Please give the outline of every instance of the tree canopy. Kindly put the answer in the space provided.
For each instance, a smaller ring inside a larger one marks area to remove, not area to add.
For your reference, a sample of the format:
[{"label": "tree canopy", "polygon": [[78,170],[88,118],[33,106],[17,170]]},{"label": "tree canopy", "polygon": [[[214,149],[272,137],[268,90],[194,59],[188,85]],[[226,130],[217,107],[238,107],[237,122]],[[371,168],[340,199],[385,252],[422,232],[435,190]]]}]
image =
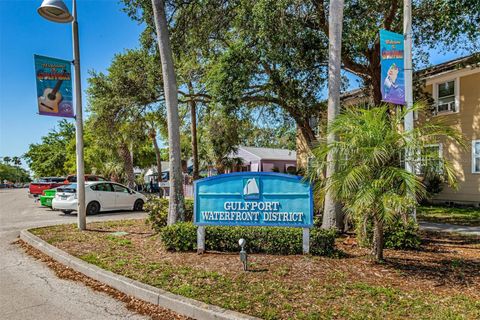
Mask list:
[{"label": "tree canopy", "polygon": [[47,135],[42,137],[40,143],[30,144],[29,149],[25,154],[24,157],[31,170],[34,172],[35,177],[50,176],[64,176],[70,173],[65,166],[68,155],[67,147],[72,139],[73,141],[75,137],[75,128],[73,124],[64,119],[58,122],[58,127],[51,130]]},{"label": "tree canopy", "polygon": [[[166,1],[168,17],[179,80],[184,83],[189,80],[194,82],[195,92],[190,92],[180,89],[185,98],[207,103],[213,102],[227,113],[240,108],[264,108],[279,107],[274,111],[283,113],[294,121],[308,145],[314,145],[316,128],[311,126],[310,118],[325,116],[326,65],[328,44],[328,19],[329,1],[295,0],[238,0],[230,1],[216,0]],[[398,0],[345,1],[342,58],[342,68],[360,78],[366,88],[370,89],[373,104],[377,104],[381,101],[380,86],[380,63],[379,28],[401,33],[403,28],[403,3]],[[479,0],[448,1],[444,0],[413,0],[413,23],[416,64],[428,61],[428,50],[432,48],[461,52],[478,50],[480,35],[478,27],[480,20],[480,10],[471,10],[480,6]],[[147,0],[123,0],[126,11],[132,18],[147,23],[141,39],[145,47],[154,49],[152,45],[155,34],[151,18],[151,3]]]}]

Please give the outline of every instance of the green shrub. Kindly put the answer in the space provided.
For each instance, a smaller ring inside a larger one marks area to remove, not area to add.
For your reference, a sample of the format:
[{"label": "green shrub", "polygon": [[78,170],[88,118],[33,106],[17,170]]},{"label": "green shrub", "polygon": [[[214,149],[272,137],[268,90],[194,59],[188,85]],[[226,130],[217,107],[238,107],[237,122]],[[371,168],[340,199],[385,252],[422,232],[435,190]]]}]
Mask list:
[{"label": "green shrub", "polygon": [[[418,232],[418,225],[410,218],[405,225],[401,219],[389,223],[385,223],[384,228],[384,247],[392,249],[418,249],[421,242]],[[368,221],[365,226],[364,222],[359,223],[358,220],[356,226],[357,240],[361,247],[370,247],[373,239],[373,229],[372,222]]]},{"label": "green shrub", "polygon": [[[420,247],[421,240],[418,234],[418,225],[410,219],[405,225],[400,219],[393,222],[385,223],[383,234],[385,248],[406,250],[417,249]],[[357,228],[357,240],[361,247],[370,247],[373,239],[373,229],[372,224],[370,221],[365,228]]]},{"label": "green shrub", "polygon": [[421,241],[418,232],[418,225],[413,220],[409,220],[405,225],[401,220],[397,220],[395,223],[391,223],[386,226],[384,234],[385,234],[385,247],[395,249],[418,249],[420,245]]},{"label": "green shrub", "polygon": [[197,227],[190,222],[181,222],[169,226],[165,226],[160,233],[162,241],[167,249],[171,251],[192,251],[196,249],[196,233]]},{"label": "green shrub", "polygon": [[[160,232],[162,228],[166,226],[167,224],[169,200],[165,198],[156,197],[152,197],[144,206],[144,210],[148,213],[147,222],[151,224],[152,228],[158,232]],[[185,208],[186,206],[185,215],[185,221],[193,221],[193,199],[185,199]]]},{"label": "green shrub", "polygon": [[[220,251],[225,252],[239,252],[238,240],[243,237],[246,241],[246,251],[252,253],[283,254],[302,254],[302,230],[298,228],[254,227],[224,227],[206,227],[206,237],[205,242],[206,250]],[[191,223],[176,223],[178,224],[164,227],[161,232],[161,238],[167,250],[174,251],[192,251],[196,249],[196,231],[197,227]],[[325,230],[313,228],[310,234],[310,253],[316,255],[328,255],[334,252],[334,244],[336,233],[334,230]]]}]

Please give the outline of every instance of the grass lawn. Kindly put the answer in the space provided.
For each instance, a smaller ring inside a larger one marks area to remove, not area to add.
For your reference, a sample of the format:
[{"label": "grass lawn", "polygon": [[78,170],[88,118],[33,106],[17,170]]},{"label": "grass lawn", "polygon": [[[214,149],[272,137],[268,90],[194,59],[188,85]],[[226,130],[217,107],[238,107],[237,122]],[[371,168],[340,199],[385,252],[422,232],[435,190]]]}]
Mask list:
[{"label": "grass lawn", "polygon": [[[336,257],[249,255],[251,271],[244,273],[237,254],[212,253],[201,255],[194,253],[173,253],[164,251],[158,237],[143,220],[91,223],[87,232],[79,232],[73,224],[36,229],[32,232],[54,245],[92,264],[163,289],[208,303],[267,319],[480,319],[480,237],[465,238],[457,236],[448,239],[432,233],[424,234],[425,240],[421,251],[401,251],[385,250],[386,264],[374,264],[367,259],[368,251],[355,245],[352,240],[338,239],[337,246],[345,253]],[[128,235],[118,236],[110,234],[116,231],[126,231]]]},{"label": "grass lawn", "polygon": [[480,208],[455,208],[451,207],[431,206],[420,206],[417,211],[417,215],[419,220],[424,221],[455,224],[460,225],[480,226]]}]

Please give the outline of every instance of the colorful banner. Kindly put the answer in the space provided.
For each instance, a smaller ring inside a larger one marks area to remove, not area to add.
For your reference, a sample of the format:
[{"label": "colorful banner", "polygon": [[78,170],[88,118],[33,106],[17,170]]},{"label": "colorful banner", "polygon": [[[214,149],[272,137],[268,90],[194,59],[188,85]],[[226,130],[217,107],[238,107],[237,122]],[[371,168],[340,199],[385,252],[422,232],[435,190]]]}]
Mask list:
[{"label": "colorful banner", "polygon": [[38,55],[34,55],[36,78],[37,92],[38,110],[40,115],[67,117],[74,117],[73,101],[72,94],[71,65],[71,61],[62,60]]},{"label": "colorful banner", "polygon": [[243,172],[220,175],[194,181],[194,221],[196,225],[243,226],[265,226],[311,228],[313,224],[313,201],[311,185],[299,176],[266,172]]},{"label": "colorful banner", "polygon": [[405,104],[405,90],[404,67],[404,39],[403,35],[384,30],[380,30],[381,69],[381,84],[380,82],[382,97],[382,101],[401,105]]}]

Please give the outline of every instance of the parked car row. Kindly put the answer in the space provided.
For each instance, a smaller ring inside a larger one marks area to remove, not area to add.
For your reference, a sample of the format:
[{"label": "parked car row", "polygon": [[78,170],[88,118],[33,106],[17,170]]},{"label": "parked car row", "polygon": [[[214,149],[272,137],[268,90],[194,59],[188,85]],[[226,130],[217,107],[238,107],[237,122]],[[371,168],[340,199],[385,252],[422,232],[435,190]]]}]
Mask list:
[{"label": "parked car row", "polygon": [[29,183],[20,183],[7,182],[3,183],[0,183],[0,189],[7,188],[25,188],[29,187]]},{"label": "parked car row", "polygon": [[[87,181],[85,184],[85,197],[86,211],[87,215],[105,211],[123,210],[143,211],[143,206],[147,199],[144,195],[125,186],[116,182],[104,181]],[[40,198],[40,202],[42,206],[50,207],[55,210],[59,210],[67,214],[77,210],[78,199],[77,194],[78,187],[76,183],[65,184],[51,189],[44,190]]]},{"label": "parked car row", "polygon": [[[30,183],[29,188],[29,197],[35,198],[41,196],[45,190],[53,189],[60,186],[65,185],[72,183],[77,182],[77,178],[76,175],[70,175],[66,177],[44,177],[40,178],[36,181]],[[85,181],[106,181],[108,180],[100,176],[94,175],[85,175]]]}]

